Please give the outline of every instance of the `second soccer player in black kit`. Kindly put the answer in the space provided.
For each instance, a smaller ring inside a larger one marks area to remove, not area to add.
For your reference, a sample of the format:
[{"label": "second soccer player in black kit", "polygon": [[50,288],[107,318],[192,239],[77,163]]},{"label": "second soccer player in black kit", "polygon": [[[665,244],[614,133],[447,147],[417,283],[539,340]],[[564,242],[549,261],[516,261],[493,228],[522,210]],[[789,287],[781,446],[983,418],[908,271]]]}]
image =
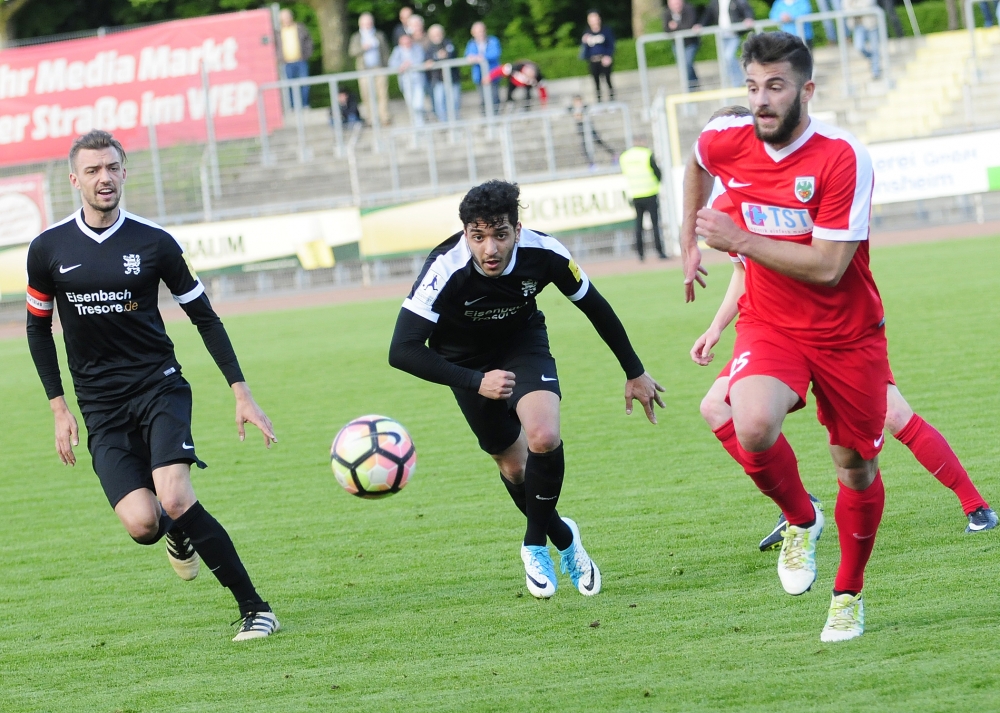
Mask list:
[{"label": "second soccer player in black kit", "polygon": [[560,394],[556,365],[549,348],[544,316],[536,304],[536,296],[550,282],[586,314],[617,358],[626,374],[626,413],[631,413],[634,398],[642,403],[649,421],[656,424],[653,403],[664,406],[658,393],[664,390],[644,369],[618,317],[557,239],[522,227],[518,220],[518,185],[495,180],[473,188],[460,203],[459,216],[465,229],[433,249],[399,314],[389,353],[390,364],[425,380],[450,386],[482,449],[498,463],[502,481],[518,509],[528,518],[521,552],[529,592],[538,599],[551,597],[557,589],[556,569],[547,546],[547,538],[559,550],[562,568],[582,595],[596,595],[601,589],[601,573],[583,548],[577,523],[558,515],[556,508],[564,477],[564,457],[560,429]]},{"label": "second soccer player in black kit", "polygon": [[159,283],[163,281],[200,332],[206,346],[235,393],[237,428],[242,441],[245,422],[260,428],[267,446],[276,441],[270,421],[251,396],[225,329],[183,257],[181,246],[163,228],[119,208],[126,173],[124,149],[109,133],[95,130],[75,140],[70,153],[71,183],[81,194],[83,209],[45,231],[32,242],[28,250],[27,331],[29,348],[55,417],[56,449],[64,464],[75,465],[73,446],[78,445],[78,426],[65,401],[52,329],[53,308],[58,305],[70,371],[86,426],[93,465],[109,501],[131,537],[140,544],[153,544],[166,536],[168,558],[181,579],[194,579],[201,559],[236,599],[242,616],[235,641],[268,636],[280,627],[268,604],[259,596],[226,530],[198,502],[191,485],[190,465],[206,466],[197,458],[191,431],[192,396],[158,310]]}]

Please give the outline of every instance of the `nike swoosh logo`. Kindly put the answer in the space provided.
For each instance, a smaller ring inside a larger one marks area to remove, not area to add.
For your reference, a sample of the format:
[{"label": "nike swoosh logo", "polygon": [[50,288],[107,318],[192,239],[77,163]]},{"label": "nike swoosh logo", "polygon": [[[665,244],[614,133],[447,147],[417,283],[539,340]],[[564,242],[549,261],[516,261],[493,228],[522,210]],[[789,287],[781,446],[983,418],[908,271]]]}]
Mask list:
[{"label": "nike swoosh logo", "polygon": [[874,441],[874,446],[879,448],[882,444],[884,440],[884,432],[879,438]]},{"label": "nike swoosh logo", "polygon": [[185,442],[182,443],[182,448],[188,450],[193,450],[194,446],[193,445],[189,445]]},{"label": "nike swoosh logo", "polygon": [[532,577],[531,575],[527,575],[527,578],[536,586],[540,589],[546,589],[548,586],[548,582],[540,582]]},{"label": "nike swoosh logo", "polygon": [[470,301],[466,301],[464,302],[465,306],[468,306],[473,304],[485,298],[485,296],[483,296],[476,299]]},{"label": "nike swoosh logo", "polygon": [[732,188],[738,188],[747,187],[753,184],[749,183],[744,183],[738,182],[732,177],[728,183],[728,186]]},{"label": "nike swoosh logo", "polygon": [[543,375],[542,374],[541,379],[541,380],[545,382],[550,382],[557,381],[557,377],[547,377]]},{"label": "nike swoosh logo", "polygon": [[60,274],[64,274],[81,266],[83,264],[78,264],[68,267],[59,266],[59,270]]},{"label": "nike swoosh logo", "polygon": [[875,536],[875,533],[865,536],[860,535],[857,533],[852,533],[854,538],[858,540],[866,540],[871,538]]},{"label": "nike swoosh logo", "polygon": [[968,525],[969,530],[978,531],[985,529],[988,526],[985,524],[980,525],[976,524],[970,522]]},{"label": "nike swoosh logo", "polygon": [[558,496],[546,497],[542,497],[541,495],[537,494],[536,495],[536,499],[544,501],[554,500],[558,498]]},{"label": "nike swoosh logo", "polygon": [[592,591],[595,585],[594,568],[593,563],[591,563],[590,576],[590,581],[589,585],[585,584],[584,589],[588,591]]}]

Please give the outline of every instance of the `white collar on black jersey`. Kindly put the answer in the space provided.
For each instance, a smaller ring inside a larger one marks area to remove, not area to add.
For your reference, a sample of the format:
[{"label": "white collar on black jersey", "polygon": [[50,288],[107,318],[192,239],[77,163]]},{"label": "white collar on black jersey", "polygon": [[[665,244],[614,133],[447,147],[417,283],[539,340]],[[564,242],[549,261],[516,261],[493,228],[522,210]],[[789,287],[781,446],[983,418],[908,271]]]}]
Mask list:
[{"label": "white collar on black jersey", "polygon": [[816,132],[816,121],[810,118],[809,123],[802,135],[792,143],[785,147],[779,150],[774,148],[768,143],[764,144],[765,152],[777,163],[789,156],[804,145]]},{"label": "white collar on black jersey", "polygon": [[126,217],[126,213],[124,209],[119,206],[119,216],[115,223],[99,234],[93,231],[84,221],[82,207],[76,214],[76,222],[79,229],[86,235],[100,244],[109,238],[121,227],[124,222]]},{"label": "white collar on black jersey", "polygon": [[[518,244],[515,243],[512,253],[510,262],[500,276],[505,276],[510,274],[514,269],[517,257]],[[482,269],[471,255],[471,251],[469,251],[473,267],[478,273],[486,277],[489,277]],[[469,250],[467,246],[465,250]],[[464,235],[462,240],[465,240]]]}]

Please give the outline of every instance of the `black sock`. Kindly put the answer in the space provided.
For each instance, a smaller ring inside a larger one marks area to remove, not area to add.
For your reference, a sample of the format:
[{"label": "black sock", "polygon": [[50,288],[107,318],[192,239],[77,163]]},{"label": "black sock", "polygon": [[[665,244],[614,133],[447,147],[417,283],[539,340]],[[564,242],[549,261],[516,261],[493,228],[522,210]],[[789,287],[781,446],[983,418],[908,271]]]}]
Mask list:
[{"label": "black sock", "polygon": [[175,521],[177,526],[183,529],[197,552],[222,585],[230,590],[236,599],[243,614],[253,611],[270,611],[266,604],[257,593],[228,533],[204,508],[199,502],[197,502]]},{"label": "black sock", "polygon": [[[566,549],[572,543],[572,532],[559,516],[557,511],[553,509],[546,531],[548,537],[558,549]],[[518,484],[511,483],[501,472],[501,479],[515,505],[523,514],[527,516],[525,487],[524,483]]]},{"label": "black sock", "polygon": [[545,453],[536,453],[529,450],[525,470],[525,486],[527,526],[524,541],[525,546],[544,546],[550,525],[554,525],[556,529],[556,536],[553,541],[557,548],[565,549],[572,541],[572,535],[568,527],[560,519],[554,524],[553,519],[564,476],[565,465],[563,444],[561,443],[555,450]]},{"label": "black sock", "polygon": [[161,513],[158,524],[158,530],[152,539],[145,541],[135,540],[137,543],[145,545],[151,545],[155,544],[161,540],[163,536],[173,528],[174,522],[166,512],[166,511],[161,508]]}]

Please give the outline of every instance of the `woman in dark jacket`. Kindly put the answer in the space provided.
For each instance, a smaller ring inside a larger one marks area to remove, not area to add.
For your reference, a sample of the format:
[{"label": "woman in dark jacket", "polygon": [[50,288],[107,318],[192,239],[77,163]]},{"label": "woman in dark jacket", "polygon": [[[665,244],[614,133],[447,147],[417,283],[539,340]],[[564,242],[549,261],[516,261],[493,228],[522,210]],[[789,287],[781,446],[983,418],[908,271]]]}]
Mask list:
[{"label": "woman in dark jacket", "polygon": [[614,100],[614,91],[611,81],[611,76],[615,46],[615,37],[610,28],[603,26],[602,18],[596,10],[588,12],[587,19],[589,28],[582,38],[580,57],[588,62],[590,73],[594,80],[596,89],[597,101],[601,102],[601,76],[604,76],[609,91],[610,99]]}]

